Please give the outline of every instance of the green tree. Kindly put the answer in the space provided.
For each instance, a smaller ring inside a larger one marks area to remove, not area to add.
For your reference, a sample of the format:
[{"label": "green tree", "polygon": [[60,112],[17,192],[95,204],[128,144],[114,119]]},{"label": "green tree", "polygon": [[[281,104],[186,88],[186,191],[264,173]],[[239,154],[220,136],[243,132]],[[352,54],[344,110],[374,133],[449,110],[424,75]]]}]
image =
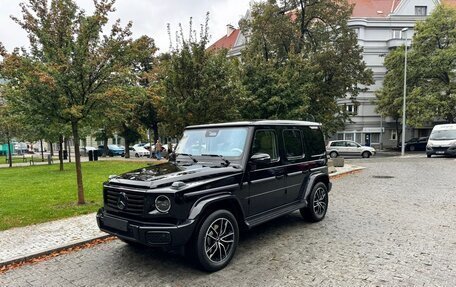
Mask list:
[{"label": "green tree", "polygon": [[239,83],[237,62],[226,57],[227,50],[215,51],[206,51],[208,38],[207,25],[202,27],[199,39],[191,35],[188,40],[184,38],[181,30],[177,45],[179,46],[170,54],[169,59],[161,62],[162,67],[159,73],[160,84],[163,95],[161,108],[162,115],[167,121],[167,132],[175,135],[180,134],[185,126],[197,124],[221,122],[236,119],[240,117],[238,109],[242,93]]},{"label": "green tree", "polygon": [[294,119],[298,120],[309,119],[321,122],[325,125],[325,132],[329,134],[341,128],[349,117],[348,113],[337,104],[338,99],[348,98],[354,101],[359,93],[372,83],[372,72],[367,70],[362,58],[362,49],[358,46],[355,33],[348,27],[347,22],[351,15],[352,7],[345,1],[325,1],[305,0],[283,1],[280,5],[274,0],[265,2],[252,4],[250,17],[241,21],[241,28],[244,34],[248,36],[249,40],[242,54],[243,64],[242,81],[247,92],[247,100],[242,112],[244,118],[259,118]]},{"label": "green tree", "polygon": [[[17,99],[13,103],[24,107],[36,104],[36,112],[48,117],[70,125],[75,146],[76,173],[78,190],[78,204],[85,204],[82,176],[79,145],[80,139],[80,126],[96,109],[101,108],[109,100],[107,91],[130,76],[130,56],[127,52],[131,42],[130,33],[131,22],[122,28],[119,21],[115,22],[108,34],[103,34],[103,29],[107,26],[109,13],[114,11],[114,0],[94,0],[94,13],[88,16],[85,11],[79,8],[74,0],[30,0],[26,3],[22,3],[22,19],[12,17],[27,33],[31,47],[29,51],[16,51],[11,54],[4,54],[4,60],[5,64],[0,67],[0,75],[8,80],[9,97]],[[16,93],[13,89],[20,89],[25,93]],[[38,80],[38,85],[32,82]]]},{"label": "green tree", "polygon": [[433,12],[425,21],[417,23],[413,40],[413,50],[410,56],[413,61],[411,69],[416,69],[418,79],[414,85],[413,91],[409,94],[407,110],[408,114],[408,122],[411,126],[420,127],[425,123],[440,119],[450,122],[455,122],[456,118],[456,83],[455,79],[456,63],[456,9],[452,7],[444,5],[438,5]]},{"label": "green tree", "polygon": [[[402,132],[402,114],[403,102],[404,66],[405,50],[403,45],[402,47],[392,50],[386,57],[384,63],[387,70],[383,83],[383,87],[376,91],[376,99],[375,101],[377,113],[385,117],[390,117],[394,120],[397,137],[397,145],[400,141]],[[415,68],[416,65],[413,58],[408,57],[407,80],[407,94],[410,94],[416,84],[417,78],[417,71]],[[410,111],[406,110],[408,118],[410,115]]]}]

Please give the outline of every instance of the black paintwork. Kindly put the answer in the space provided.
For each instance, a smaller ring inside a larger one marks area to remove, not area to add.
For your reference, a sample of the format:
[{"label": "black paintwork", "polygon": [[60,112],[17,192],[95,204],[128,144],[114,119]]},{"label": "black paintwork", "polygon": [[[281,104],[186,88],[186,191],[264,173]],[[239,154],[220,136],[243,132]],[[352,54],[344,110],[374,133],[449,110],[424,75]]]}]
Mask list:
[{"label": "black paintwork", "polygon": [[[254,164],[248,160],[252,154],[245,152],[241,157],[230,161],[228,166],[218,157],[197,157],[197,164],[187,156],[177,156],[177,162],[169,162],[146,167],[117,176],[104,183],[104,206],[97,215],[98,223],[102,230],[126,239],[154,246],[177,246],[185,244],[189,239],[199,219],[206,209],[213,207],[230,209],[237,216],[240,225],[248,228],[307,205],[307,196],[315,183],[321,181],[328,185],[328,191],[331,187],[327,170],[325,148],[319,124],[306,122],[257,121],[190,127],[188,129],[234,126],[249,126],[248,140],[246,144],[246,151],[251,151],[255,131],[261,129],[274,130],[277,137],[278,151],[279,158],[263,166]],[[282,135],[283,131],[292,129],[300,130],[302,135],[304,155],[287,159],[285,145]],[[161,213],[154,209],[154,200],[159,195],[167,195],[171,201],[171,209],[166,213]],[[121,210],[117,205],[121,192],[127,208]],[[160,242],[147,242],[148,238],[161,238]],[[151,231],[160,233],[150,237]]]}]

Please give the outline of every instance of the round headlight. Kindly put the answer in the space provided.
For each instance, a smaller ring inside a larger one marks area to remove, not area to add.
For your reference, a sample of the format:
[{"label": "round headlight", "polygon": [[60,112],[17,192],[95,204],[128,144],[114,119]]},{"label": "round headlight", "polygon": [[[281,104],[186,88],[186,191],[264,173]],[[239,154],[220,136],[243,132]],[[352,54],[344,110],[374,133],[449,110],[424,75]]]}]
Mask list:
[{"label": "round headlight", "polygon": [[155,200],[155,205],[156,209],[160,212],[165,213],[169,211],[171,206],[171,202],[169,198],[168,197],[164,195],[159,195]]}]

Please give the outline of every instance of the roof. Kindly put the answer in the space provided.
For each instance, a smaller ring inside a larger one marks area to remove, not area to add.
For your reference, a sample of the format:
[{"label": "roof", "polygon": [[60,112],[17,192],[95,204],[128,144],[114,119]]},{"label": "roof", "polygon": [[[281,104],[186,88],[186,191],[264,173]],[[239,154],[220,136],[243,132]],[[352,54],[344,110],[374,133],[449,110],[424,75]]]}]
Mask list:
[{"label": "roof", "polygon": [[[394,12],[401,2],[407,0],[348,0],[349,3],[354,5],[352,17],[360,17],[364,18],[364,17],[368,18],[373,17],[386,17],[390,14]],[[446,5],[456,7],[456,0],[441,0],[440,2]]]},{"label": "roof", "polygon": [[396,9],[399,4],[401,0],[348,0],[349,3],[354,5],[352,17],[386,17]]},{"label": "roof", "polygon": [[258,120],[256,121],[246,121],[232,122],[212,124],[197,125],[185,127],[187,128],[185,129],[204,128],[221,127],[244,126],[273,126],[277,125],[286,126],[321,126],[321,124],[316,122],[304,121],[282,120]]},{"label": "roof", "polygon": [[210,46],[209,45],[208,50],[224,49],[223,48],[230,50],[234,45],[235,43],[237,38],[240,31],[240,29],[234,29],[233,32],[230,33],[229,36],[225,35]]}]

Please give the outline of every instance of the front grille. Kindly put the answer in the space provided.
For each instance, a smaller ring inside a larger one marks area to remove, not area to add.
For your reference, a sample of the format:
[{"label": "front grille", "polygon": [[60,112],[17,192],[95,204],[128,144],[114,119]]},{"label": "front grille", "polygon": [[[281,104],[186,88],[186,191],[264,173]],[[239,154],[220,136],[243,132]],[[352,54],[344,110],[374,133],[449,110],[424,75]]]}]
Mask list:
[{"label": "front grille", "polygon": [[[118,212],[123,212],[131,214],[143,214],[144,210],[145,200],[145,194],[141,192],[136,192],[125,190],[124,189],[120,190],[112,188],[105,188],[105,204],[112,209],[116,210]],[[125,208],[121,209],[119,208],[118,203],[121,193],[125,193],[126,197],[125,204]]]},{"label": "front grille", "polygon": [[436,151],[445,151],[449,148],[447,147],[433,147],[433,150]]}]

